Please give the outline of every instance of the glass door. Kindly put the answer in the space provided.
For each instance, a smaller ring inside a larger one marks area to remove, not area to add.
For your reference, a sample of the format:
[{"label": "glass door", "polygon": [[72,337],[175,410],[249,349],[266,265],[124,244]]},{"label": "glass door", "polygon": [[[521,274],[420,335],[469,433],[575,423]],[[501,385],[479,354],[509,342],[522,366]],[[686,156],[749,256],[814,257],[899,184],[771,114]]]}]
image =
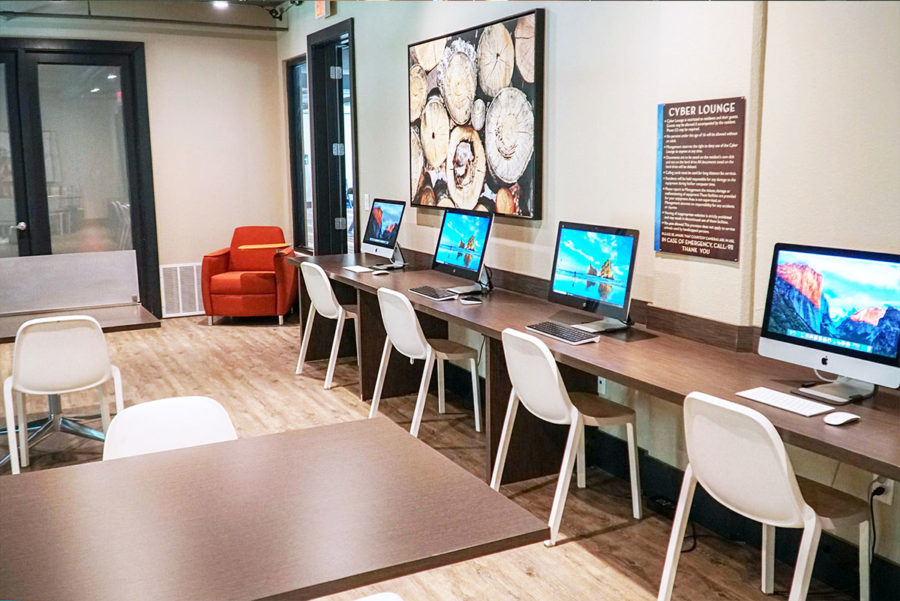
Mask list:
[{"label": "glass door", "polygon": [[15,75],[15,55],[11,53],[0,53],[0,258],[16,257],[20,255],[20,243],[23,252],[27,253],[27,226],[23,218],[22,205],[24,201],[16,167],[21,162],[13,159],[13,139],[18,138],[18,115],[16,99],[9,92],[14,89]]}]

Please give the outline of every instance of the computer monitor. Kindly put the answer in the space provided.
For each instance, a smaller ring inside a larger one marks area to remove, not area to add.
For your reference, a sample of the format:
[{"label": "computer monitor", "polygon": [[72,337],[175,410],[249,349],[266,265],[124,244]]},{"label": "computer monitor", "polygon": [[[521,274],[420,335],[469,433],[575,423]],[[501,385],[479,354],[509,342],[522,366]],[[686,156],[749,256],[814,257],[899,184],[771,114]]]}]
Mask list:
[{"label": "computer monitor", "polygon": [[877,384],[893,388],[900,387],[900,364],[897,359],[900,342],[900,255],[788,244],[775,244],[758,353],[765,356],[839,375],[838,382],[798,389],[798,393],[833,402],[847,402],[871,396]]},{"label": "computer monitor", "polygon": [[[484,255],[492,225],[493,213],[455,209],[445,209],[437,245],[435,250],[432,269],[474,281],[481,281],[484,264]],[[479,287],[472,285],[472,291]]]},{"label": "computer monitor", "polygon": [[578,324],[578,328],[590,331],[605,331],[622,328],[627,324],[634,264],[639,234],[638,230],[565,222],[560,222],[550,284],[549,301],[583,309],[601,315],[606,319]]},{"label": "computer monitor", "polygon": [[406,203],[402,201],[379,199],[374,199],[361,245],[361,252],[388,258],[396,257],[396,243]]}]

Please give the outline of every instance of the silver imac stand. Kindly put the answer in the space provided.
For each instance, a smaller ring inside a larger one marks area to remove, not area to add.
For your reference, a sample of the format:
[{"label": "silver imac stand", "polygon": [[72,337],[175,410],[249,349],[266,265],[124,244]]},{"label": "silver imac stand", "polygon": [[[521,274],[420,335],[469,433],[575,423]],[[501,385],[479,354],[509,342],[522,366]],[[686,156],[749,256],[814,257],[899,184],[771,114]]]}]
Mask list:
[{"label": "silver imac stand", "polygon": [[447,290],[450,292],[458,295],[477,294],[490,290],[489,280],[486,274],[486,270],[482,267],[477,280],[474,284],[471,285],[454,287]]},{"label": "silver imac stand", "polygon": [[372,268],[384,270],[394,270],[403,269],[406,265],[399,243],[395,243],[390,263],[383,263],[374,265]]},{"label": "silver imac stand", "polygon": [[841,376],[832,382],[823,382],[795,389],[791,392],[799,395],[831,404],[842,405],[872,397],[877,390],[877,385]]},{"label": "silver imac stand", "polygon": [[629,327],[628,323],[615,318],[605,317],[598,319],[584,322],[585,315],[567,311],[560,311],[549,317],[550,320],[564,325],[568,325],[580,330],[590,333],[596,333],[607,332],[625,329]]}]

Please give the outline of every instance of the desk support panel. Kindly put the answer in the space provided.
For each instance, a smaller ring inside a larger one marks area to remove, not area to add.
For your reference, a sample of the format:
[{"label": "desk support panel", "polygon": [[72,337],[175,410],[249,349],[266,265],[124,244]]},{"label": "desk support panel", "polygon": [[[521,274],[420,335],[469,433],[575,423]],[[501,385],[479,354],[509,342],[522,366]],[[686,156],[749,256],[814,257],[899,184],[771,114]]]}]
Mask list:
[{"label": "desk support panel", "polygon": [[[313,330],[306,356],[306,361],[323,360],[330,358],[331,347],[333,343],[336,320],[327,319],[317,314],[313,324]],[[356,344],[354,326],[352,320],[346,320],[339,350],[339,357],[356,357]],[[356,291],[353,287],[343,284],[332,279],[331,283],[338,301],[342,304],[356,304]],[[300,306],[300,322],[304,328],[311,305],[311,301],[302,278],[302,274],[299,274]],[[299,351],[300,339],[296,344]]]}]

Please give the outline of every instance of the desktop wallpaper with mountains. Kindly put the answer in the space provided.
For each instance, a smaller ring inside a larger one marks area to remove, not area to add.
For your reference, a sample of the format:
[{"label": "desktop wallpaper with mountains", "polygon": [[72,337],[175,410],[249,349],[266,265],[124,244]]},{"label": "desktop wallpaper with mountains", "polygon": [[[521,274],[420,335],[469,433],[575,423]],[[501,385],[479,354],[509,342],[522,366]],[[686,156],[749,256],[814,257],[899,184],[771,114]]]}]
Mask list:
[{"label": "desktop wallpaper with mountains", "polygon": [[900,263],[895,263],[782,250],[779,254],[769,316],[768,331],[798,338],[809,339],[809,335],[828,338],[816,340],[833,346],[849,348],[890,358],[897,358],[900,336]]}]

